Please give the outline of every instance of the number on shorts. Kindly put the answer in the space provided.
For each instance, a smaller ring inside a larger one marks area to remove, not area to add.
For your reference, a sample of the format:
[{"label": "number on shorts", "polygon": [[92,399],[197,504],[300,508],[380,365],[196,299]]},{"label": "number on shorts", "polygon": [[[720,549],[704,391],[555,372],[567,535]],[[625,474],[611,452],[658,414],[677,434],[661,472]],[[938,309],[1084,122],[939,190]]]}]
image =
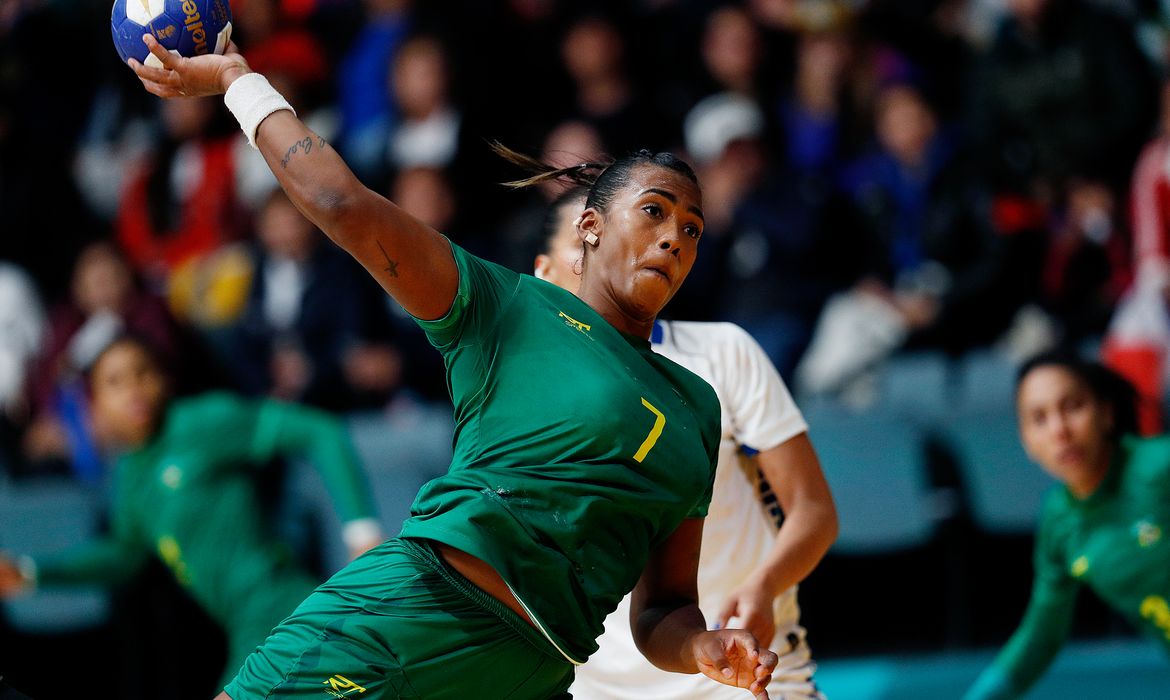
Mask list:
[{"label": "number on shorts", "polygon": [[648,435],[638,450],[633,457],[634,461],[641,463],[654,446],[661,435],[666,422],[664,415],[646,399],[642,398],[642,404],[655,415],[655,422]]}]

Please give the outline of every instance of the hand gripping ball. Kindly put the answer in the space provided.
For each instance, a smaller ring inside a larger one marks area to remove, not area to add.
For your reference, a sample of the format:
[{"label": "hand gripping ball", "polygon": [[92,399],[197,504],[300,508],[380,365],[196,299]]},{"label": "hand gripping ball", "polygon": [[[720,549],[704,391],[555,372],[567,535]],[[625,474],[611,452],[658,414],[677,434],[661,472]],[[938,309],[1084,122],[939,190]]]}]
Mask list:
[{"label": "hand gripping ball", "polygon": [[145,33],[152,33],[159,44],[173,53],[188,57],[213,53],[222,54],[228,45],[232,28],[229,0],[115,0],[112,10],[111,27],[114,44],[123,62],[133,57],[143,64],[161,67],[161,63],[148,50],[142,38]]}]

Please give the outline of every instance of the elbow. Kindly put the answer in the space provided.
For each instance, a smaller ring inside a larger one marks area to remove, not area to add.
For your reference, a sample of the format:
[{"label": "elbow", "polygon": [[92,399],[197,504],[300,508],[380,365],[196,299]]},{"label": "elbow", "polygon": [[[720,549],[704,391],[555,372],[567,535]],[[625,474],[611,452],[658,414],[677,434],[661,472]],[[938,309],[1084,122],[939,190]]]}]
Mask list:
[{"label": "elbow", "polygon": [[322,187],[312,193],[306,200],[309,218],[328,236],[342,247],[346,247],[347,231],[353,228],[350,224],[361,217],[362,195],[366,190],[360,183],[355,181],[344,185]]},{"label": "elbow", "polygon": [[327,187],[313,193],[310,206],[323,227],[330,223],[342,221],[346,218],[347,212],[352,211],[355,198],[348,188]]}]

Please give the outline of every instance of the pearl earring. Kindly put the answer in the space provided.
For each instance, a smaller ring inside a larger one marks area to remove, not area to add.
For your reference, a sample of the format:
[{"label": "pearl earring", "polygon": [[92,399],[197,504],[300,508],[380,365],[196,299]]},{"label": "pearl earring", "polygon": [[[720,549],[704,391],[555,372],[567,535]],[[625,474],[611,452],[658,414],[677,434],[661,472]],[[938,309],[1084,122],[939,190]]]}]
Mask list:
[{"label": "pearl earring", "polygon": [[595,246],[598,244],[599,240],[598,236],[592,232],[588,232],[584,238],[585,242],[590,245]]}]

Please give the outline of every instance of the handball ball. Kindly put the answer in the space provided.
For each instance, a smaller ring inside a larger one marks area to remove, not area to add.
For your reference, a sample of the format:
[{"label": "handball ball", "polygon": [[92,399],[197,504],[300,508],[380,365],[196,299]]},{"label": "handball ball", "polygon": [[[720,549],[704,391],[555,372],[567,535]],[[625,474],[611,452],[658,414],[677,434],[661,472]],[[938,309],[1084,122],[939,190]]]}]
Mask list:
[{"label": "handball ball", "polygon": [[161,67],[161,62],[151,54],[143,40],[143,34],[151,33],[163,48],[185,57],[192,57],[213,53],[222,54],[228,45],[232,28],[229,0],[115,0],[112,10],[111,27],[114,44],[123,62],[133,58],[146,65]]}]

